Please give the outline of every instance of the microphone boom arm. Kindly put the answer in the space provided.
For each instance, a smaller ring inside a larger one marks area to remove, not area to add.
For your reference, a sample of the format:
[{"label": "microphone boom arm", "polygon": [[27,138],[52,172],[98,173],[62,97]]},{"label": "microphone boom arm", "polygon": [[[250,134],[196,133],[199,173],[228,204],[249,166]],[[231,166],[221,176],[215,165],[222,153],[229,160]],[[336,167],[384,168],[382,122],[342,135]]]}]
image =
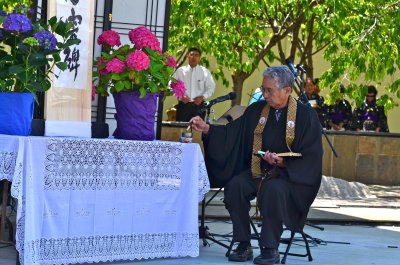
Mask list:
[{"label": "microphone boom arm", "polygon": [[231,100],[236,98],[236,94],[235,92],[231,92],[227,94],[228,95],[218,97],[208,102],[204,102],[198,112],[199,113],[197,114],[201,116],[205,111],[206,123],[209,124],[210,124],[210,110],[212,106],[216,104],[227,100]]},{"label": "microphone boom arm", "polygon": [[[303,102],[303,103],[307,105],[311,108],[311,104],[309,103],[308,98],[304,91],[302,81],[299,75],[290,59],[289,58],[285,60],[286,64],[291,71],[295,78],[295,82],[300,92],[300,98]],[[333,153],[337,159],[338,155],[334,147],[328,137],[320,122],[319,121],[321,131],[329,145]],[[303,73],[307,74],[305,70],[301,69]]]}]

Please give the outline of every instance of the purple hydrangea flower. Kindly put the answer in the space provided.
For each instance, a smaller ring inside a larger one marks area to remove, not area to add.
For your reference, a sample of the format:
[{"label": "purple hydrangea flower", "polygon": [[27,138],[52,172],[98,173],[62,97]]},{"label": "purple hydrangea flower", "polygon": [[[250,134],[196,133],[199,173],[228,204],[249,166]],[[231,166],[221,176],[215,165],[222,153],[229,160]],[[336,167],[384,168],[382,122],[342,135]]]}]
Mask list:
[{"label": "purple hydrangea flower", "polygon": [[39,42],[39,47],[42,47],[47,50],[54,50],[56,47],[56,39],[54,35],[50,32],[47,30],[42,30],[42,31],[35,33],[34,36]]},{"label": "purple hydrangea flower", "polygon": [[8,14],[4,11],[0,11],[0,16],[2,17],[4,17]]},{"label": "purple hydrangea flower", "polygon": [[31,22],[26,16],[18,14],[9,14],[3,23],[3,28],[8,31],[25,32],[31,31],[32,29],[32,24]]}]

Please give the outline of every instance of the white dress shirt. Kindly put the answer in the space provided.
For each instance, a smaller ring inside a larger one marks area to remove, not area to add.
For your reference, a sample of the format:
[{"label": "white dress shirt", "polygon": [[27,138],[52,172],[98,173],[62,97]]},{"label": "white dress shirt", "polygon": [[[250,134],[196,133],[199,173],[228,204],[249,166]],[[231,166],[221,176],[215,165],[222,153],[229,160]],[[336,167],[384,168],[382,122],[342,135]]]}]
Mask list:
[{"label": "white dress shirt", "polygon": [[192,100],[196,97],[201,96],[205,98],[211,97],[214,92],[215,88],[215,83],[213,79],[209,70],[204,67],[199,65],[192,69],[189,64],[181,67],[177,69],[173,76],[176,79],[178,79],[184,82],[186,89],[185,95]]}]

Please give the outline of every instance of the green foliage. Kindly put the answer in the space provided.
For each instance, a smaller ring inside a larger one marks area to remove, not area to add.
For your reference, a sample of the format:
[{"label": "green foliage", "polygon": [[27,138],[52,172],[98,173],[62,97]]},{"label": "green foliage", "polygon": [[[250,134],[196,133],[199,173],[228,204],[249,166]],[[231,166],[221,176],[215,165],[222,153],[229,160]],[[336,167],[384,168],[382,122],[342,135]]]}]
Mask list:
[{"label": "green foliage", "polygon": [[[365,85],[358,85],[361,78],[369,84],[379,85],[385,77],[394,76],[394,73],[399,70],[400,59],[399,58],[400,40],[397,26],[400,20],[400,2],[394,1],[379,0],[355,2],[349,0],[347,1],[341,1],[335,12],[330,26],[335,37],[334,41],[329,45],[325,51],[324,56],[331,64],[331,68],[321,76],[323,80],[322,85],[332,90],[339,81],[352,88],[348,94],[350,98],[354,100],[357,105],[361,104],[366,94]],[[395,100],[386,94],[380,97],[378,103],[384,106],[386,111],[398,105]],[[394,82],[383,89],[400,97],[399,84],[399,79],[395,78]]]},{"label": "green foliage", "polygon": [[33,2],[33,0],[1,0],[0,3],[0,11],[4,11],[8,13],[12,11],[17,5],[31,6]]},{"label": "green foliage", "polygon": [[[369,1],[341,0],[326,0],[322,1],[294,0],[285,1],[275,0],[266,1],[262,0],[245,1],[223,0],[172,0],[169,40],[170,51],[184,59],[185,47],[197,46],[209,56],[216,60],[216,71],[212,73],[217,78],[222,78],[224,85],[229,86],[228,81],[222,70],[230,71],[234,90],[239,95],[234,103],[240,103],[243,82],[258,68],[261,61],[267,65],[285,63],[285,58],[291,58],[295,64],[302,63],[310,77],[314,77],[314,56],[319,53],[332,65],[321,77],[321,87],[329,89],[333,94],[328,97],[333,103],[338,94],[334,92],[340,82],[349,87],[347,95],[357,103],[362,102],[365,95],[359,81],[364,80],[368,83],[380,83],[386,76],[390,76],[399,70],[400,59],[399,55],[400,35],[397,30],[400,20],[400,2],[396,0],[373,0]],[[397,79],[385,89],[400,97],[399,82]],[[393,99],[381,96],[387,108],[397,105]]]},{"label": "green foliage", "polygon": [[[0,91],[30,92],[34,94],[48,90],[51,86],[50,79],[55,66],[62,70],[66,69],[65,63],[61,61],[60,54],[67,48],[72,45],[80,43],[79,38],[69,42],[68,39],[78,31],[72,27],[72,22],[67,23],[54,17],[46,23],[40,21],[33,23],[30,22],[30,9],[24,6],[16,6],[13,12],[21,14],[24,21],[32,27],[16,30],[9,26],[5,26],[11,19],[12,14],[10,13],[0,16]],[[55,38],[56,34],[60,38],[57,42]],[[17,25],[16,21],[13,21],[12,25]],[[43,37],[42,33],[46,33],[46,38]]]}]

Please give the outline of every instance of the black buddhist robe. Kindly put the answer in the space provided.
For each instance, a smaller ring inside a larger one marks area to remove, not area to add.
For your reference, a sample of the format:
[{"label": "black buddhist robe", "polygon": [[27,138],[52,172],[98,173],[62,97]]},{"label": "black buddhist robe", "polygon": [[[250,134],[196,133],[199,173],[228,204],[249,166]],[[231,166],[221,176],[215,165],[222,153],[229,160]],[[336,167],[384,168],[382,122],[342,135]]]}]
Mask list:
[{"label": "black buddhist robe", "polygon": [[[206,165],[212,187],[223,187],[233,176],[251,168],[251,161],[253,154],[253,132],[260,118],[261,112],[266,103],[265,101],[260,101],[249,106],[241,117],[224,126],[212,125],[210,127],[209,133],[203,137]],[[295,138],[291,147],[292,151],[297,153],[301,153],[303,157],[285,158],[285,168],[279,168],[281,177],[286,179],[295,186],[296,191],[294,195],[293,201],[301,212],[306,214],[315,198],[321,182],[322,174],[322,139],[321,128],[317,113],[311,108],[301,103],[297,103]],[[278,123],[275,118],[275,110],[271,108],[268,120],[263,132],[263,151],[267,150],[278,153],[283,152],[290,152],[286,145],[286,140],[285,136],[287,119],[287,107],[283,110]]]}]

